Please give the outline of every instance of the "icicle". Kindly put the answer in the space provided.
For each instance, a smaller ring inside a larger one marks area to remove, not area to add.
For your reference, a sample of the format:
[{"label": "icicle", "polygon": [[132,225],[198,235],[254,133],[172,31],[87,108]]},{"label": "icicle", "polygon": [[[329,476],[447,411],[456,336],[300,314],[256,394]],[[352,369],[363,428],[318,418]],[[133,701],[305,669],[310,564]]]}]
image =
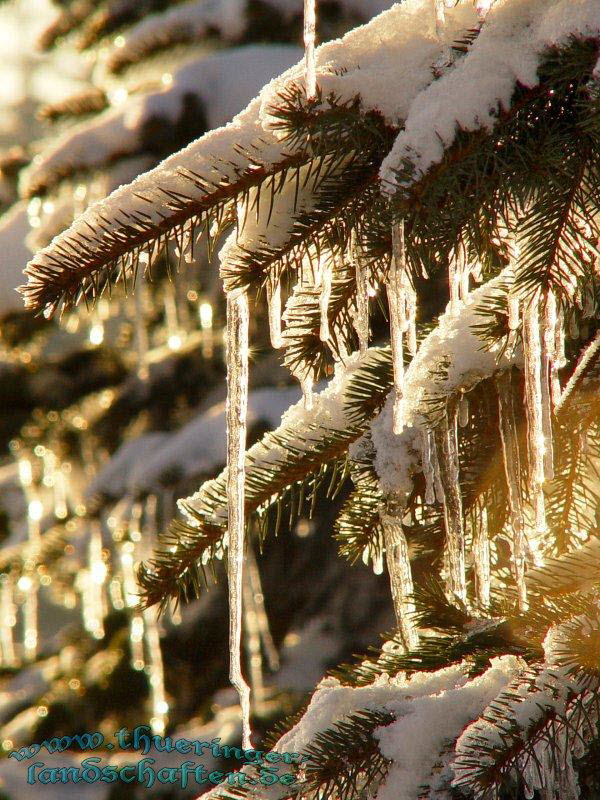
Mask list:
[{"label": "icicle", "polygon": [[457,252],[453,252],[450,256],[448,268],[449,298],[449,311],[454,314],[458,313],[461,305],[461,283],[463,267],[463,261],[462,256]]},{"label": "icicle", "polygon": [[514,292],[510,290],[507,297],[508,309],[508,324],[509,330],[513,331],[519,328],[520,324],[520,297]]},{"label": "icicle", "polygon": [[19,479],[27,504],[27,517],[28,539],[26,547],[26,556],[23,566],[23,572],[17,584],[17,588],[24,594],[23,611],[23,624],[24,638],[23,647],[24,655],[27,660],[33,660],[37,654],[38,642],[38,600],[39,582],[37,576],[36,567],[41,540],[40,522],[44,512],[43,504],[34,492],[32,466],[28,458],[24,457],[19,460]]},{"label": "icicle", "polygon": [[305,409],[309,411],[313,409],[314,401],[313,391],[314,381],[313,376],[309,374],[300,381],[303,395]]},{"label": "icicle", "polygon": [[421,432],[421,445],[422,465],[426,488],[424,501],[427,505],[431,505],[435,504],[435,470],[431,458],[431,433],[427,430],[423,429]]},{"label": "icicle", "polygon": [[321,285],[319,298],[320,320],[320,326],[319,337],[322,342],[328,342],[330,338],[329,319],[328,319],[330,296],[331,298],[333,271],[331,262],[329,259],[322,264],[321,273]]},{"label": "icicle", "polygon": [[459,300],[463,303],[467,300],[470,292],[470,282],[471,270],[467,262],[464,250],[461,250],[461,257],[459,263],[458,275],[459,287]]},{"label": "icicle", "polygon": [[406,270],[406,260],[404,230],[404,222],[402,221],[392,227],[392,245],[393,249],[387,290],[390,319],[390,330],[394,383],[393,431],[396,435],[402,433],[404,425],[403,416],[404,353],[403,348],[403,333],[407,326],[405,289],[404,284],[404,274]]},{"label": "icicle", "polygon": [[434,480],[435,499],[438,503],[443,504],[445,497],[444,489],[440,477],[440,472],[437,454],[437,450],[434,441],[434,437],[432,432],[428,432],[429,442],[429,451]]},{"label": "icicle", "polygon": [[410,355],[414,357],[417,351],[416,318],[417,310],[417,297],[416,292],[412,285],[407,280],[406,291],[407,330],[407,347]]},{"label": "icicle", "polygon": [[101,639],[104,635],[104,629],[103,620],[105,612],[104,595],[104,585],[107,573],[106,563],[103,558],[101,525],[99,520],[92,520],[88,548],[88,565],[85,584],[82,588],[84,600],[83,604],[84,612],[84,627],[97,639]]},{"label": "icicle", "polygon": [[394,498],[388,501],[386,510],[380,514],[382,524],[387,567],[389,575],[391,590],[398,627],[406,650],[413,650],[418,645],[418,634],[412,619],[415,609],[414,605],[410,598],[413,592],[412,572],[409,558],[407,541],[402,526],[403,505],[399,499]]},{"label": "icicle", "polygon": [[441,40],[442,36],[445,23],[445,7],[444,0],[434,0],[435,20],[435,26],[436,34]]},{"label": "icicle", "polygon": [[588,365],[600,349],[600,332],[598,332],[593,340],[586,347],[577,363],[576,367],[567,384],[561,394],[559,401],[556,406],[556,412],[562,408],[574,389]]},{"label": "icicle", "polygon": [[462,500],[460,492],[457,435],[457,402],[451,401],[441,423],[434,429],[434,434],[440,478],[444,493],[444,512],[446,535],[446,552],[448,572],[448,590],[462,601],[466,601],[465,553]]},{"label": "icicle", "polygon": [[275,349],[279,349],[283,347],[283,342],[281,330],[282,313],[281,302],[281,288],[280,281],[273,278],[273,282],[270,278],[267,282],[268,315],[271,345]]},{"label": "icicle", "polygon": [[[547,299],[544,338],[547,344],[548,356],[550,360],[550,396],[552,406],[555,410],[560,401],[561,389],[559,370],[565,366],[564,337],[563,317],[562,310],[558,308],[554,294],[550,292]],[[547,341],[550,334],[554,335],[552,341]]]},{"label": "icicle", "polygon": [[199,309],[200,326],[202,331],[202,354],[204,358],[208,359],[212,358],[214,350],[213,312],[212,306],[208,301],[200,302]]},{"label": "icicle", "polygon": [[569,327],[569,332],[570,338],[575,340],[579,338],[579,325],[575,313],[572,313],[570,318]]},{"label": "icicle", "polygon": [[466,427],[469,423],[469,401],[467,397],[463,394],[459,400],[458,409],[458,423],[461,428]]},{"label": "icicle", "polygon": [[490,550],[487,509],[483,506],[480,511],[480,517],[473,536],[474,571],[477,600],[480,607],[484,609],[489,607],[491,583]]},{"label": "icicle", "polygon": [[136,551],[136,542],[140,541],[139,521],[142,513],[142,508],[140,504],[134,504],[132,511],[129,533],[133,540],[120,543],[119,554],[123,579],[123,588],[125,604],[131,611],[129,630],[130,631],[129,640],[131,660],[132,667],[136,670],[143,670],[145,663],[143,642],[144,638],[144,619],[137,609],[139,600],[137,583],[135,573]]},{"label": "icicle", "polygon": [[173,282],[167,280],[164,295],[165,321],[167,332],[167,344],[170,350],[177,350],[181,348],[182,344],[182,338],[177,307],[176,288]]},{"label": "icicle", "polygon": [[144,279],[140,278],[134,292],[135,314],[134,321],[135,343],[137,358],[137,374],[143,380],[147,379],[149,373],[147,362],[149,344],[145,310],[146,306],[146,285]]},{"label": "icicle", "polygon": [[254,554],[254,550],[249,544],[247,555],[247,570],[254,603],[257,623],[262,646],[267,659],[267,663],[271,671],[276,671],[279,667],[279,656],[272,637],[264,602],[264,597],[258,565]]},{"label": "icicle", "polygon": [[245,634],[245,642],[249,672],[250,691],[256,713],[260,715],[263,713],[263,705],[265,697],[265,692],[263,666],[261,647],[260,631],[254,598],[254,593],[251,586],[248,570],[243,572],[243,610]]},{"label": "icicle", "polygon": [[511,549],[513,572],[516,584],[520,611],[527,609],[527,594],[525,582],[525,570],[528,547],[525,529],[521,493],[521,470],[517,428],[514,405],[514,388],[512,382],[512,373],[508,371],[497,377],[496,382],[498,390],[499,412],[499,423],[507,488],[509,515],[512,538]]},{"label": "icicle", "polygon": [[316,18],[316,0],[304,0],[304,29],[303,34],[305,50],[305,75],[306,95],[308,100],[314,99],[316,95],[316,75],[315,52]]},{"label": "icicle", "polygon": [[16,667],[17,661],[14,644],[14,628],[16,624],[16,606],[14,598],[14,581],[10,575],[4,575],[0,589],[0,641],[2,657],[2,665],[5,667]]},{"label": "icicle", "polygon": [[379,575],[383,574],[384,566],[383,552],[384,551],[380,550],[373,554],[372,567],[374,575]]},{"label": "icicle", "polygon": [[67,500],[68,496],[68,478],[63,468],[60,464],[56,469],[53,486],[54,492],[54,514],[58,520],[66,519],[69,513]]},{"label": "icicle", "polygon": [[525,394],[528,425],[529,458],[530,470],[530,488],[535,511],[536,529],[540,534],[546,531],[545,502],[543,487],[545,476],[545,443],[543,419],[542,364],[542,351],[540,339],[539,310],[539,296],[530,300],[524,311],[523,330],[525,370]]},{"label": "icicle", "polygon": [[557,319],[556,308],[556,299],[550,290],[546,296],[543,318],[541,342],[541,380],[542,424],[544,439],[544,471],[545,481],[554,479],[553,454],[552,416],[551,380],[553,369]]},{"label": "icicle", "polygon": [[164,683],[164,670],[156,608],[144,608],[143,613],[143,620],[146,658],[146,665],[145,669],[148,676],[151,714],[150,719],[150,725],[154,734],[161,736],[165,733],[167,718],[169,707],[166,699]]},{"label": "icicle", "polygon": [[367,265],[358,242],[356,232],[353,230],[350,245],[350,254],[355,268],[356,290],[356,315],[354,319],[354,324],[359,340],[359,349],[361,354],[366,353],[368,347],[369,337],[369,290]]},{"label": "icicle", "polygon": [[97,347],[103,343],[105,334],[103,321],[97,313],[92,314],[92,321],[89,330],[89,343]]},{"label": "icicle", "polygon": [[244,750],[251,747],[249,688],[243,677],[241,665],[242,591],[242,577],[244,558],[244,533],[245,529],[244,502],[246,427],[248,384],[248,331],[249,315],[247,294],[240,292],[227,295],[227,376],[228,384],[227,407],[227,451],[228,549],[229,611],[230,681],[239,693],[242,715],[242,738]]},{"label": "icicle", "polygon": [[481,23],[484,21],[489,11],[495,0],[476,0],[476,12]]}]

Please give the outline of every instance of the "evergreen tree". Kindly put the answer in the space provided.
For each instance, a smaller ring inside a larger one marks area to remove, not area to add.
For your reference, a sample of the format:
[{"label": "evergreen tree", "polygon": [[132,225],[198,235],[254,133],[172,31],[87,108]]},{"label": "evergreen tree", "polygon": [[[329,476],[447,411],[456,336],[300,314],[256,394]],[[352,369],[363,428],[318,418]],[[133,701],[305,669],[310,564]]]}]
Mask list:
[{"label": "evergreen tree", "polygon": [[[155,432],[122,447],[92,488],[118,503],[106,520],[121,558],[125,591],[131,593],[133,552],[145,559],[137,574],[145,611],[132,607],[132,621],[155,645],[159,634],[149,610],[156,606],[166,613],[203,593],[222,560],[228,565],[230,678],[240,698],[243,748],[251,747],[250,713],[261,699],[260,650],[270,650],[253,552],[269,553],[279,528],[311,514],[327,520],[324,495],[343,497],[332,531],[343,557],[386,568],[396,621],[382,646],[350,659],[319,684],[306,707],[270,738],[277,752],[302,754],[293,785],[264,786],[264,765],[245,764],[238,786],[218,786],[215,795],[346,798],[597,798],[600,685],[598,591],[598,224],[600,133],[600,7],[596,0],[406,0],[314,51],[314,2],[304,6],[304,58],[266,86],[230,124],[206,134],[88,209],[32,258],[22,291],[28,310],[77,318],[130,306],[151,277],[151,295],[134,307],[137,381],[148,382],[149,353],[144,334],[156,327],[177,347],[183,310],[201,300],[194,281],[218,263],[223,295],[227,375],[227,467],[179,503],[179,513],[148,551],[158,505],[137,467],[157,445]],[[267,326],[271,345],[304,392],[272,431],[252,431],[256,413],[249,385],[251,348],[264,346]],[[79,464],[90,461],[88,430],[102,409],[103,393],[80,402],[59,433],[47,415],[13,446],[19,455],[41,437],[80,448]],[[100,525],[90,504],[85,523],[90,562],[84,577],[88,631],[104,636],[101,591],[105,576]],[[65,157],[78,169],[78,129],[28,169],[21,185],[32,195],[67,177]],[[15,558],[21,581],[35,583],[41,506],[31,459],[21,458],[21,480],[29,494],[29,545]],[[84,122],[113,153],[93,149],[104,168],[128,147],[126,113]],[[110,6],[65,16],[86,44],[127,21]],[[193,5],[175,6],[151,49],[194,36],[166,23]],[[155,730],[162,730],[161,663],[150,658]],[[130,66],[133,52],[149,56],[144,37],[109,60],[115,73]],[[182,430],[169,455],[184,451],[190,428]],[[186,463],[162,452],[162,469]],[[149,4],[128,5],[131,16],[145,13]],[[142,126],[148,112],[136,106],[133,118]],[[162,322],[151,321],[160,303],[166,305]],[[119,443],[136,429],[112,431]],[[161,522],[172,514],[161,496]],[[167,94],[146,98],[146,110]]]}]

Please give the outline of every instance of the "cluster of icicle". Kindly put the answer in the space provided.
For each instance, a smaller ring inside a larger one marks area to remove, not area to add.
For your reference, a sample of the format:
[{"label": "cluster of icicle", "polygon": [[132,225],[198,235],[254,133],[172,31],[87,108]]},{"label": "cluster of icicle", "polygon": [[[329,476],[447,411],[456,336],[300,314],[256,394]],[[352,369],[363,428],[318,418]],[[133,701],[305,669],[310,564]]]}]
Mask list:
[{"label": "cluster of icicle", "polygon": [[[235,290],[227,294],[227,333],[226,337],[228,389],[227,410],[227,476],[228,514],[228,552],[230,679],[239,694],[242,713],[242,735],[244,747],[251,747],[250,712],[250,689],[243,676],[241,665],[242,622],[244,618],[244,570],[246,558],[244,495],[245,472],[244,463],[246,444],[246,415],[248,388],[248,326],[249,320],[248,299],[245,291]],[[319,293],[320,325],[319,334],[321,342],[328,343],[331,338],[328,313],[333,283],[334,264],[333,257],[316,259],[319,265],[317,275],[312,267],[316,260],[307,255],[300,271],[299,286],[307,285],[316,288]],[[369,287],[367,269],[357,238],[353,235],[348,256],[355,267],[357,293],[354,320],[361,353],[367,351],[369,330]],[[304,0],[305,83],[307,98],[313,98],[316,93],[315,44],[316,12],[316,0]],[[282,311],[282,300],[279,276],[272,275],[267,282],[268,314],[271,344],[277,350],[285,345],[285,336],[282,332],[282,320],[287,316]],[[312,408],[314,379],[309,371],[300,376],[306,409]],[[244,217],[242,208],[238,216]]]},{"label": "cluster of icicle", "polygon": [[[230,617],[230,678],[241,699],[244,746],[250,746],[250,692],[241,670],[241,652],[245,547],[244,489],[245,415],[248,375],[248,299],[239,289],[227,296],[228,431],[228,565]],[[509,302],[510,327],[516,330],[522,312],[524,348],[526,352],[526,394],[529,428],[530,489],[535,502],[537,531],[545,530],[543,483],[551,477],[552,451],[551,447],[550,402],[556,403],[560,393],[557,372],[561,365],[560,345],[562,330],[551,294],[545,300],[542,324],[539,300],[522,305],[511,295]],[[449,401],[445,417],[435,429],[422,431],[422,467],[426,480],[426,503],[443,503],[446,532],[445,568],[449,593],[466,602],[467,596],[464,519],[459,484],[457,426],[468,424],[468,401]],[[394,390],[393,432],[400,435],[404,429],[403,398],[405,359],[417,354],[416,293],[407,264],[403,222],[392,229],[392,255],[386,287],[389,308]],[[526,606],[525,565],[534,547],[528,542],[520,492],[517,435],[510,381],[505,376],[498,381],[502,440],[509,491],[514,573],[521,605]],[[406,539],[402,526],[403,498],[390,497],[381,513],[386,560],[398,624],[406,649],[414,647],[419,639],[411,619],[412,576]],[[297,302],[301,302],[303,285],[319,296],[320,340],[327,344],[331,338],[329,311],[335,265],[333,256],[312,258],[307,254],[300,269]],[[355,269],[356,289],[354,321],[361,354],[367,351],[369,336],[369,276],[356,231],[352,236],[348,256]],[[479,265],[468,265],[465,254],[459,251],[452,260],[449,278],[451,310],[458,312],[469,291],[470,279],[480,280]],[[490,551],[484,515],[474,540],[476,584],[479,604],[487,605],[490,594]],[[304,0],[305,84],[308,99],[316,95],[315,44],[316,0]],[[285,333],[282,329],[282,300],[279,276],[271,275],[266,283],[271,344],[276,350],[285,346]],[[306,371],[299,375],[307,409],[311,409],[314,380],[309,365],[301,365]],[[439,32],[444,26],[444,0],[433,0]],[[491,3],[481,2],[477,7],[483,19]],[[290,296],[287,308],[295,301]]]},{"label": "cluster of icicle", "polygon": [[[552,418],[564,400],[558,372],[565,365],[564,346],[564,321],[552,291],[520,297],[515,281],[518,270],[518,253],[515,247],[514,263],[508,271],[512,278],[512,285],[506,298],[509,332],[507,350],[515,349],[520,332],[524,365],[524,394],[527,422],[528,493],[533,514],[525,506],[521,488],[522,482],[515,404],[518,400],[512,370],[498,370],[496,374],[500,432],[508,498],[513,573],[521,609],[527,608],[526,565],[540,563],[539,543],[544,541],[546,522],[544,486],[553,476]],[[440,421],[421,429],[421,465],[426,487],[425,504],[442,503],[446,536],[444,567],[448,594],[467,603],[465,524],[459,480],[458,428],[469,424],[468,398],[455,390],[447,396],[445,412]],[[415,301],[408,276],[403,227],[401,222],[393,231],[393,254],[387,290],[389,303],[394,383],[392,428],[394,435],[404,432],[403,388],[405,384],[403,337],[414,343]],[[400,630],[406,643],[417,640],[410,622],[412,607],[409,598],[412,581],[408,551],[402,531],[403,497],[391,496],[382,518],[388,567]],[[484,607],[489,604],[491,567],[486,514],[484,510],[472,533],[474,573],[478,605]],[[451,260],[449,271],[449,305],[446,314],[459,315],[464,301],[469,295],[471,279],[481,281],[480,267],[468,264],[464,253],[458,252]],[[459,366],[466,379],[474,366],[467,361]],[[397,509],[394,515],[389,512],[390,503]]]},{"label": "cluster of icicle", "polygon": [[[168,705],[166,700],[158,621],[155,609],[139,610],[139,595],[135,572],[136,563],[149,557],[156,543],[158,524],[156,516],[157,498],[150,495],[143,503],[127,503],[114,509],[110,523],[100,517],[89,519],[79,517],[67,523],[69,530],[87,540],[84,556],[74,583],[75,593],[64,595],[65,605],[74,609],[79,595],[84,630],[98,640],[105,635],[104,622],[109,610],[109,602],[115,610],[129,610],[131,664],[134,669],[145,671],[149,680],[150,722],[155,734],[163,734],[166,728]],[[38,611],[40,586],[46,582],[37,569],[41,558],[43,519],[47,516],[59,520],[67,520],[70,506],[75,507],[82,501],[69,479],[73,465],[67,471],[50,448],[41,446],[42,481],[41,488],[34,479],[34,458],[24,453],[18,454],[17,477],[26,502],[27,538],[19,577],[5,573],[0,588],[0,652],[2,666],[13,667],[34,660],[38,654],[40,641]],[[112,527],[116,559],[109,565],[107,551],[103,543],[103,533]],[[15,641],[20,606],[23,632],[22,644]],[[129,534],[123,537],[123,524]]]}]

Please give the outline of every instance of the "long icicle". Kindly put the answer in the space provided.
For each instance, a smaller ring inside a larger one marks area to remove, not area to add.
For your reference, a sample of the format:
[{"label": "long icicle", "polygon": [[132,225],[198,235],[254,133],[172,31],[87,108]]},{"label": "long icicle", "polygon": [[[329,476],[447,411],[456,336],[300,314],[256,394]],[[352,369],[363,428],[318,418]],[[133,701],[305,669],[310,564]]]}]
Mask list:
[{"label": "long icicle", "polygon": [[253,706],[256,714],[261,715],[264,710],[265,688],[264,682],[263,659],[261,649],[260,631],[257,612],[248,569],[243,572],[243,598],[244,638]]},{"label": "long icicle", "polygon": [[546,447],[544,434],[542,380],[542,351],[540,337],[539,310],[539,294],[528,302],[524,310],[523,323],[525,394],[528,428],[530,489],[535,511],[536,528],[537,532],[543,534],[546,530],[545,501],[543,486],[545,478],[545,453]]},{"label": "long icicle", "polygon": [[392,226],[392,255],[387,291],[390,321],[390,332],[393,368],[394,390],[393,421],[393,433],[401,434],[404,426],[403,419],[404,352],[403,343],[403,334],[406,327],[406,301],[404,285],[404,275],[406,267],[404,220]]},{"label": "long icicle", "polygon": [[316,76],[315,53],[316,21],[316,0],[304,0],[304,31],[303,29],[305,52],[305,77],[306,93],[307,99],[311,100],[315,98],[316,94]]},{"label": "long icicle", "polygon": [[525,530],[521,491],[521,467],[517,426],[515,417],[513,380],[511,371],[506,371],[496,378],[499,408],[499,423],[507,488],[509,515],[512,538],[511,549],[513,572],[517,588],[519,609],[524,611],[527,607],[527,593],[525,581],[526,558],[528,549]]},{"label": "long icicle", "polygon": [[556,301],[553,293],[550,291],[546,294],[543,315],[541,345],[542,350],[541,357],[542,423],[544,438],[544,472],[546,480],[553,480],[554,476],[553,458],[552,409],[551,386],[555,349],[556,328],[557,324]]},{"label": "long icicle", "polygon": [[369,296],[368,273],[366,261],[360,247],[356,233],[353,229],[350,245],[350,257],[355,269],[356,291],[356,314],[354,318],[354,325],[359,341],[359,350],[361,354],[365,354],[368,348],[369,336]]},{"label": "long icicle", "polygon": [[282,349],[283,343],[281,323],[282,319],[281,294],[281,289],[280,280],[268,278],[267,283],[267,290],[268,312],[270,336],[271,345],[275,349]]},{"label": "long icicle", "polygon": [[444,0],[434,0],[435,24],[436,34],[438,38],[442,38],[443,31],[445,24],[445,9]]},{"label": "long icicle", "polygon": [[408,552],[408,547],[402,524],[403,504],[398,498],[388,499],[386,509],[380,513],[382,525],[386,559],[393,602],[398,628],[406,650],[413,650],[418,645],[418,634],[412,618],[415,608],[411,598],[413,591],[412,572]]},{"label": "long icicle", "polygon": [[[150,689],[149,693],[150,709],[150,725],[153,732],[160,736],[164,735],[168,719],[169,706],[166,698],[165,687],[163,658],[160,640],[160,627],[156,609],[147,607],[142,610],[144,633],[145,667]],[[157,513],[158,499],[156,495],[150,495],[147,499],[145,505],[144,526],[141,532],[140,553],[144,559],[148,558],[156,545],[157,532],[158,526]]]},{"label": "long icicle", "polygon": [[135,289],[134,296],[134,333],[137,362],[137,371],[138,377],[142,380],[146,380],[149,374],[149,370],[147,361],[149,346],[149,339],[146,324],[147,287],[143,276],[138,275],[138,284]]},{"label": "long icicle", "polygon": [[33,660],[37,653],[39,636],[38,615],[38,604],[39,582],[37,576],[36,566],[41,542],[41,534],[40,523],[44,511],[42,503],[35,491],[32,474],[32,467],[30,459],[26,456],[19,460],[19,477],[21,486],[27,502],[27,525],[28,539],[26,547],[27,556],[24,565],[23,574],[19,580],[17,586],[24,594],[23,613],[23,629],[24,635],[23,650],[25,659]]},{"label": "long icicle", "polygon": [[448,404],[447,411],[439,425],[434,430],[434,435],[440,479],[444,493],[443,503],[446,533],[446,552],[448,575],[448,591],[464,602],[466,597],[465,550],[462,500],[460,491],[457,437],[457,400],[451,400]]},{"label": "long icicle", "polygon": [[473,541],[474,569],[476,593],[479,606],[483,609],[488,608],[490,603],[491,577],[490,554],[490,546],[488,524],[487,508],[485,506],[480,509],[480,516],[478,521],[474,525]]},{"label": "long icicle", "polygon": [[16,606],[14,596],[14,580],[11,574],[5,574],[0,585],[0,639],[2,658],[2,665],[6,667],[13,667],[17,666],[17,661],[14,643],[14,628],[16,624]]},{"label": "long icicle", "polygon": [[434,505],[436,500],[435,489],[435,469],[432,462],[431,443],[431,436],[429,430],[423,429],[421,433],[421,445],[422,467],[425,480],[425,491],[424,502],[428,505]]},{"label": "long icicle", "polygon": [[267,615],[259,568],[256,559],[253,548],[249,542],[247,553],[247,569],[255,606],[258,626],[263,649],[266,657],[268,666],[271,671],[276,671],[279,667],[279,655],[272,636]]},{"label": "long icicle", "polygon": [[330,338],[329,317],[329,306],[332,288],[333,272],[331,259],[327,259],[321,266],[321,283],[319,299],[320,319],[320,324],[319,337],[321,342],[328,342]]},{"label": "long icicle", "polygon": [[226,413],[227,417],[227,466],[228,533],[229,629],[230,664],[230,681],[239,694],[242,716],[242,742],[244,750],[251,748],[250,713],[250,689],[243,676],[241,665],[241,647],[245,516],[244,501],[246,430],[248,391],[248,336],[249,314],[247,293],[238,291],[227,295],[227,377],[228,387]]}]

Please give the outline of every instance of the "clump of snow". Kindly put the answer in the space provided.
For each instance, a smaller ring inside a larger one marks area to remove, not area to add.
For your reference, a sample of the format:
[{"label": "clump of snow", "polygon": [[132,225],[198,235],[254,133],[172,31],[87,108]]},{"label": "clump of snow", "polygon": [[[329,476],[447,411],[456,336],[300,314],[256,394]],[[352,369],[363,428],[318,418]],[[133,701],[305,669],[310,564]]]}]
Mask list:
[{"label": "clump of snow", "polygon": [[597,37],[600,32],[600,7],[595,0],[496,0],[487,14],[480,33],[464,58],[458,60],[454,68],[432,83],[417,96],[406,111],[404,127],[382,165],[380,173],[384,185],[394,185],[396,171],[408,162],[414,171],[409,180],[416,179],[441,160],[445,150],[453,141],[459,129],[471,131],[495,126],[500,110],[508,110],[516,86],[532,87],[538,84],[538,70],[544,53],[550,46],[565,44],[571,36]]},{"label": "clump of snow", "polygon": [[[405,119],[414,98],[433,81],[433,65],[441,61],[451,59],[451,46],[464,31],[475,26],[477,19],[472,3],[462,2],[447,11],[443,37],[438,37],[435,28],[435,17],[431,0],[407,0],[374,18],[370,23],[351,31],[342,38],[323,45],[316,50],[317,84],[326,98],[330,92],[344,100],[350,100],[360,95],[363,109],[379,111],[391,125],[397,125]],[[303,63],[285,73],[269,90],[262,93],[262,111],[265,127],[270,127],[272,120],[270,109],[282,88],[289,83],[303,84]]]},{"label": "clump of snow", "polygon": [[421,456],[422,433],[429,428],[426,416],[429,401],[446,396],[460,389],[467,391],[497,370],[503,370],[522,363],[522,351],[518,349],[501,353],[498,345],[486,350],[472,326],[482,323],[479,308],[485,300],[502,293],[502,286],[506,278],[503,271],[499,276],[470,293],[457,314],[450,306],[439,319],[437,325],[422,343],[405,374],[403,401],[404,431],[399,434],[393,434],[393,391],[389,396],[383,409],[371,424],[372,441],[376,449],[375,466],[383,493],[409,494],[412,490],[412,472],[422,471]]},{"label": "clump of snow", "polygon": [[[519,659],[511,655],[491,659],[491,666],[482,674],[470,680],[465,679],[453,686],[423,695],[405,699],[401,697],[385,705],[398,718],[391,724],[374,732],[382,754],[393,762],[386,779],[377,794],[377,800],[413,800],[418,797],[421,787],[443,788],[444,780],[448,781],[449,769],[454,742],[468,724],[477,719],[485,708],[508,684],[520,667]],[[439,764],[440,758],[447,763],[446,770],[440,770]],[[440,785],[432,785],[432,774]]]},{"label": "clump of snow", "polygon": [[209,128],[214,129],[224,125],[250,101],[267,81],[295,62],[301,52],[297,47],[284,45],[257,45],[232,49],[186,63],[172,74],[172,82],[161,90],[133,96],[125,104],[112,107],[100,114],[92,121],[87,120],[68,130],[22,174],[21,190],[27,195],[68,172],[101,166],[111,159],[133,153],[143,144],[144,126],[152,119],[158,118],[175,124],[183,111],[186,98],[192,96],[198,98],[204,107]]},{"label": "clump of snow", "polygon": [[[586,692],[589,683],[585,678],[581,681],[569,674],[569,669],[544,666],[538,669],[532,668],[514,679],[483,712],[480,718],[467,727],[457,741],[455,761],[452,766],[455,775],[453,786],[472,788],[480,774],[496,764],[493,752],[510,754],[513,747],[523,755],[514,757],[525,784],[526,796],[533,796],[535,789],[541,790],[543,797],[558,796],[567,800],[575,800],[580,796],[571,758],[583,755],[590,737],[596,735],[595,726],[599,717],[593,702],[594,692]],[[554,727],[550,738],[539,737],[533,744],[533,752],[521,745],[550,719]],[[583,711],[574,711],[573,700],[579,696]],[[555,636],[551,636],[547,646],[551,654]]]}]

